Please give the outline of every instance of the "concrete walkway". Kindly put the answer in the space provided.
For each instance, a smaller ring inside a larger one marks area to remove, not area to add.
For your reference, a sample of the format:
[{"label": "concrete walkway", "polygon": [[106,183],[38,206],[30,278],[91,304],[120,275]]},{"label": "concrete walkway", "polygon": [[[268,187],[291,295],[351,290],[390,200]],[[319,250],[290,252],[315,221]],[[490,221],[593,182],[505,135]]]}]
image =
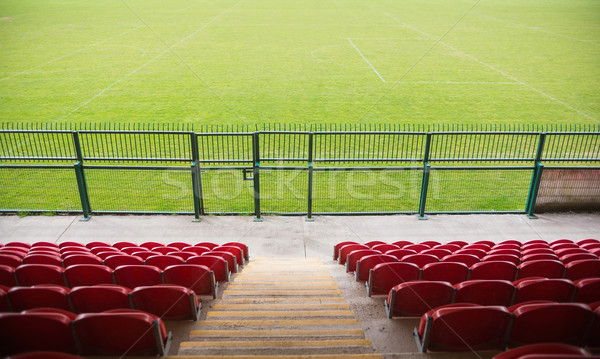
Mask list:
[{"label": "concrete walkway", "polygon": [[522,240],[541,239],[548,241],[564,238],[576,240],[586,238],[600,238],[600,214],[556,214],[540,215],[538,219],[530,219],[524,215],[443,215],[429,216],[429,220],[420,220],[414,215],[380,216],[331,216],[315,217],[314,222],[307,222],[304,217],[265,217],[263,222],[254,222],[251,216],[214,216],[204,217],[201,222],[193,222],[191,216],[94,216],[89,222],[80,221],[80,216],[29,216],[22,218],[15,216],[0,216],[0,242],[21,241],[31,242],[42,241],[56,242],[75,241],[83,242],[102,241],[112,243],[118,241],[131,241],[137,243],[148,241],[168,242],[177,241],[191,242],[210,241],[221,243],[232,241],[240,241],[249,245],[251,257],[316,257],[326,261],[331,259],[333,244],[346,240],[361,242],[380,240],[391,242],[402,239],[417,242],[428,240],[444,242],[455,240],[473,241],[485,239],[495,241],[510,239]]}]

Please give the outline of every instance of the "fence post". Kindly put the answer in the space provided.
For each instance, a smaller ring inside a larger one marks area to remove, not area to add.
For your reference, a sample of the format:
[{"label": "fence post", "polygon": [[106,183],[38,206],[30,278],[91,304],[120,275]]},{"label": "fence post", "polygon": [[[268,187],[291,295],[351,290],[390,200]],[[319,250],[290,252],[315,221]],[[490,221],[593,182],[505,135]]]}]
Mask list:
[{"label": "fence post", "polygon": [[538,217],[534,215],[535,205],[539,189],[543,167],[541,163],[542,156],[544,148],[546,137],[546,133],[541,133],[539,138],[538,147],[536,154],[535,163],[526,204],[526,212],[528,217],[532,219],[536,219]]},{"label": "fence post", "polygon": [[192,158],[192,162],[191,166],[193,195],[194,209],[194,222],[200,222],[201,220],[200,216],[205,214],[204,209],[202,189],[201,174],[199,159],[198,146],[197,137],[195,133],[190,133],[190,141]]},{"label": "fence post", "polygon": [[77,161],[74,166],[75,170],[78,188],[82,207],[83,215],[82,221],[87,221],[91,219],[90,215],[91,211],[88,196],[87,184],[85,179],[85,175],[83,170],[83,166],[81,162]]},{"label": "fence post", "polygon": [[312,214],[313,180],[313,139],[314,133],[309,133],[308,150],[308,201],[307,216],[306,221],[314,221]]},{"label": "fence post", "polygon": [[534,215],[536,201],[540,186],[541,179],[543,171],[544,165],[538,162],[536,162],[531,184],[527,201],[527,206],[526,208],[527,216],[532,219],[536,219],[538,217]]},{"label": "fence post", "polygon": [[259,141],[259,133],[255,132],[253,135],[253,172],[254,194],[255,217],[254,220],[256,222],[262,222],[261,214],[260,201],[260,187],[259,170],[260,164]]},{"label": "fence post", "polygon": [[427,195],[430,173],[430,165],[426,162],[424,167],[422,181],[421,192],[419,206],[419,212],[418,219],[422,220],[426,220],[428,216],[425,216],[425,210]]}]

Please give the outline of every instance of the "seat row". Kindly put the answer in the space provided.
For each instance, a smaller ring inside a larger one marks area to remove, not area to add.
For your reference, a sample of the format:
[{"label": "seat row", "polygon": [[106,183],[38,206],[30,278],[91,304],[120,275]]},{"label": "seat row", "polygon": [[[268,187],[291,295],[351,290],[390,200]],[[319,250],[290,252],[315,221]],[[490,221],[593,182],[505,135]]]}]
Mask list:
[{"label": "seat row", "polygon": [[346,270],[350,272],[354,272],[356,260],[361,257],[372,254],[384,254],[395,258],[400,261],[414,263],[421,267],[426,264],[440,261],[449,262],[459,262],[467,264],[469,266],[475,263],[496,260],[510,261],[516,265],[530,261],[541,260],[552,260],[567,264],[574,261],[586,259],[598,259],[598,254],[593,254],[584,249],[566,249],[558,254],[549,249],[532,249],[536,253],[531,253],[521,256],[519,251],[508,249],[499,250],[496,252],[492,251],[487,253],[479,249],[463,249],[454,252],[444,249],[430,249],[419,252],[409,249],[394,249],[386,250],[378,246],[371,248],[361,244],[347,244],[339,248],[337,259],[339,263],[346,266]]},{"label": "seat row", "polygon": [[216,297],[217,273],[220,280],[226,280],[226,263],[221,262],[222,258],[207,256],[202,256],[207,258],[206,265],[198,264],[186,264],[169,266],[163,270],[157,267],[149,265],[126,265],[120,266],[113,270],[109,267],[101,265],[86,264],[74,265],[66,269],[57,266],[38,264],[21,265],[15,269],[0,265],[0,284],[7,287],[20,286],[31,286],[49,284],[64,286],[71,288],[82,286],[89,286],[103,284],[115,284],[131,289],[141,286],[151,286],[159,284],[172,284],[184,286],[194,291],[196,295]]},{"label": "seat row", "polygon": [[[522,254],[526,254],[536,249],[549,249],[556,253],[562,250],[569,249],[583,249],[589,252],[600,250],[600,240],[594,239],[584,239],[576,242],[566,239],[560,239],[549,243],[542,240],[532,240],[524,243],[514,240],[508,240],[497,243],[490,241],[483,240],[470,243],[462,241],[454,241],[446,243],[442,243],[437,241],[426,241],[418,243],[402,240],[391,243],[387,243],[382,241],[373,241],[362,244],[364,246],[384,253],[390,250],[402,249],[409,250],[419,253],[432,249],[449,251],[451,253],[463,250],[481,250],[488,254],[493,251],[513,250]],[[333,259],[337,260],[340,248],[349,244],[361,244],[353,241],[344,241],[334,245]]]},{"label": "seat row", "polygon": [[421,268],[413,263],[395,261],[393,257],[382,255],[370,255],[358,259],[354,278],[358,281],[366,281],[367,296],[380,295],[387,295],[392,287],[403,282],[416,280],[439,281],[446,281],[454,284],[468,280],[503,280],[512,281],[532,277],[555,278],[565,278],[571,280],[576,280],[593,277],[600,277],[600,259],[574,261],[565,266],[560,262],[545,260],[540,260],[523,263],[517,266],[507,261],[497,261],[479,262],[469,266],[459,262],[437,262],[426,264]]},{"label": "seat row", "polygon": [[0,312],[18,312],[38,308],[54,308],[69,311],[75,313],[93,313],[116,309],[134,309],[154,314],[164,320],[183,320],[187,319],[198,320],[200,305],[195,292],[186,287],[170,284],[160,284],[152,286],[143,286],[137,287],[132,290],[126,287],[110,284],[106,284],[91,286],[82,286],[71,289],[62,286],[45,284],[27,287],[0,288]]},{"label": "seat row", "polygon": [[600,308],[578,303],[533,303],[529,302],[510,307],[498,306],[484,306],[466,303],[448,305],[429,310],[421,318],[418,328],[414,328],[414,335],[419,352],[436,351],[462,351],[503,350],[507,347],[514,348],[524,345],[548,342],[595,348],[600,347]]},{"label": "seat row", "polygon": [[17,313],[0,313],[0,357],[19,353],[37,351],[49,351],[69,353],[76,353],[80,355],[113,355],[117,356],[134,355],[165,355],[168,351],[172,336],[167,332],[163,321],[158,317],[152,314],[130,309],[123,309],[113,310],[97,313],[76,314],[52,308],[40,308]]},{"label": "seat row", "polygon": [[546,342],[542,343],[530,344],[507,350],[494,356],[492,359],[548,359],[571,358],[569,359],[591,357],[591,353],[583,348],[572,345],[557,343],[550,343]]},{"label": "seat row", "polygon": [[420,316],[431,308],[454,303],[472,303],[482,305],[492,305],[509,306],[526,302],[543,300],[557,302],[600,303],[600,278],[591,278],[583,279],[573,282],[567,279],[529,278],[513,282],[502,280],[470,280],[453,285],[449,282],[439,281],[410,281],[394,286],[389,292],[385,304],[386,313],[388,318],[414,316]]},{"label": "seat row", "polygon": [[[126,264],[148,264],[160,266],[182,264],[190,258],[200,255],[207,254],[220,256],[229,261],[233,272],[237,271],[237,266],[243,264],[247,257],[247,247],[239,242],[235,245],[219,246],[211,248],[200,246],[185,248],[181,251],[155,251],[141,247],[127,247],[120,250],[115,247],[95,247],[91,249],[82,246],[78,247],[65,247],[66,252],[60,253],[58,249],[45,249],[48,247],[37,247],[43,250],[29,250],[16,246],[6,246],[0,249],[0,265],[5,265],[16,267],[22,264],[47,264],[60,266],[65,268],[76,264],[104,264],[114,268],[119,265]],[[159,247],[163,249],[168,247]]]}]

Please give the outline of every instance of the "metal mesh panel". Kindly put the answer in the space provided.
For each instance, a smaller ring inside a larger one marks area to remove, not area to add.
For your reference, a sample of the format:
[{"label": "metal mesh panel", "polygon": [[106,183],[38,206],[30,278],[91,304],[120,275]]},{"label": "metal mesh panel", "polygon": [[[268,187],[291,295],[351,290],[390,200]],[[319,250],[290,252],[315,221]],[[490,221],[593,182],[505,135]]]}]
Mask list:
[{"label": "metal mesh panel", "polygon": [[425,134],[411,133],[315,133],[314,140],[314,162],[325,162],[329,164],[337,162],[353,163],[364,162],[383,164],[398,165],[394,162],[406,162],[422,160],[425,146]]},{"label": "metal mesh panel", "polygon": [[38,132],[16,131],[0,131],[0,160],[76,160],[76,155],[73,138],[73,134],[68,132]]},{"label": "metal mesh panel", "polygon": [[28,168],[0,168],[0,208],[4,211],[71,211],[78,212],[82,211],[78,189],[75,170],[70,168],[42,168],[30,167]]},{"label": "metal mesh panel", "polygon": [[198,134],[198,141],[199,158],[201,163],[205,163],[216,164],[220,163],[229,164],[252,164],[253,156],[253,135],[246,133],[220,133],[218,134]]},{"label": "metal mesh panel", "polygon": [[289,169],[275,170],[266,170],[262,169],[260,173],[260,187],[261,211],[265,213],[283,214],[286,213],[307,213],[308,184],[308,170],[293,170]]},{"label": "metal mesh panel", "polygon": [[513,133],[494,133],[490,134],[478,133],[460,133],[456,134],[448,133],[442,133],[438,134],[433,134],[430,152],[430,161],[483,161],[534,161],[538,146],[539,138],[539,134]]},{"label": "metal mesh panel", "polygon": [[596,169],[567,169],[545,168],[543,172],[535,208],[535,212],[553,212],[576,211],[596,211],[600,210],[600,170]]},{"label": "metal mesh panel", "polygon": [[560,161],[569,162],[573,166],[573,162],[588,161],[595,161],[594,166],[600,158],[600,134],[579,134],[573,133],[567,134],[554,133],[546,135],[546,140],[542,157],[542,161]]},{"label": "metal mesh panel", "polygon": [[85,161],[103,161],[108,162],[117,161],[153,161],[188,162],[192,160],[190,134],[173,132],[158,133],[148,132],[80,132],[80,138],[83,156]]},{"label": "metal mesh panel", "polygon": [[130,168],[122,169],[110,169],[86,168],[85,172],[88,185],[90,203],[92,211],[123,212],[193,213],[194,209],[191,173],[187,170],[177,170],[167,169],[155,170]]},{"label": "metal mesh panel", "polygon": [[313,213],[416,213],[418,209],[419,195],[421,188],[422,170],[371,170],[356,169],[343,171],[321,170],[314,170],[313,195]]},{"label": "metal mesh panel", "polygon": [[475,169],[461,170],[437,169],[431,168],[426,205],[426,212],[493,212],[500,211],[521,212],[525,211],[528,192],[533,171],[529,169]]},{"label": "metal mesh panel", "polygon": [[290,161],[294,162],[307,161],[309,152],[308,143],[309,135],[304,133],[261,133],[259,142],[260,144],[260,160],[263,162]]},{"label": "metal mesh panel", "polygon": [[[204,168],[201,174],[202,186],[202,193],[204,202],[205,212],[211,214],[250,214],[254,212],[254,197],[253,180],[244,180],[244,169],[222,169],[212,168],[208,169]],[[249,174],[250,176],[253,170],[249,168]]]}]

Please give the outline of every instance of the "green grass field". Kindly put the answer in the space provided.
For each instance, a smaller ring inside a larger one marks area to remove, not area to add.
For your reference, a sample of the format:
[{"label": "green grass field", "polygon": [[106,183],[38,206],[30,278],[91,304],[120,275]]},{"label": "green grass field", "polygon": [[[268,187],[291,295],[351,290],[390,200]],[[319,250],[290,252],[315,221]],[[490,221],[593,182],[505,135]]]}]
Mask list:
[{"label": "green grass field", "polygon": [[482,123],[591,124],[600,121],[600,0],[357,0],[284,1],[264,0],[35,0],[0,0],[0,122],[64,123],[68,122],[236,124],[289,123]]}]

